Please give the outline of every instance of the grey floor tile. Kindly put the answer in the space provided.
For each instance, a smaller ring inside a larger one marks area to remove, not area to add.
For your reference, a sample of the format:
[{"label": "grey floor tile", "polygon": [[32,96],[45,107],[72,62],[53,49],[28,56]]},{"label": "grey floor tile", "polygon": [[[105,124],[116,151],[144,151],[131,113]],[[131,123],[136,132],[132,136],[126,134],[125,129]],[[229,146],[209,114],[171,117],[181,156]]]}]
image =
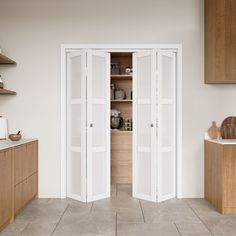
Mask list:
[{"label": "grey floor tile", "polygon": [[117,221],[118,223],[122,223],[123,221],[123,223],[127,222],[127,223],[131,222],[136,223],[144,223],[144,220],[141,210],[124,210],[122,211],[117,213]]},{"label": "grey floor tile", "polygon": [[0,234],[0,236],[8,236],[12,234],[13,235],[19,235],[25,228],[28,224],[29,222],[26,220],[21,220],[16,218],[14,222],[14,223],[7,225]]},{"label": "grey floor tile", "polygon": [[31,223],[28,224],[25,229],[21,232],[20,236],[44,236],[51,235],[53,231],[56,226],[57,223],[53,222],[49,222],[43,221],[39,220],[41,221],[35,221]]},{"label": "grey floor tile", "polygon": [[92,211],[101,211],[118,212],[122,212],[123,210],[132,209],[140,209],[139,201],[137,199],[124,197],[119,197],[115,198],[110,198],[94,202],[93,206]]},{"label": "grey floor tile", "polygon": [[163,236],[179,236],[179,233],[174,224],[168,223],[154,224],[142,223],[138,224],[130,223],[121,223],[117,225],[117,236]]},{"label": "grey floor tile", "polygon": [[132,185],[128,184],[121,184],[117,185],[117,197],[132,197]]},{"label": "grey floor tile", "polygon": [[210,236],[212,235],[210,231],[207,229],[203,223],[176,223],[177,228],[181,235],[182,236]]},{"label": "grey floor tile", "polygon": [[111,186],[111,197],[116,197],[117,193],[117,185],[113,184]]},{"label": "grey floor tile", "polygon": [[64,215],[60,222],[57,226],[53,234],[54,236],[81,235],[85,235],[90,234],[99,235],[99,231],[97,227],[94,223],[92,217],[90,213],[86,213],[78,217],[77,215],[76,217],[74,216],[72,217],[68,215]]}]

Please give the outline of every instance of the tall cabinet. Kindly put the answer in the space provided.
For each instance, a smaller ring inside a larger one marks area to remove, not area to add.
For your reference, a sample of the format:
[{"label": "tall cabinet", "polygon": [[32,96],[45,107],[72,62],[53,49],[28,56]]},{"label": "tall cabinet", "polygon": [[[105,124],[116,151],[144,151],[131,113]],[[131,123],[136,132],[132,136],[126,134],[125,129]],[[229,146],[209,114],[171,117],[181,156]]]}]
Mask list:
[{"label": "tall cabinet", "polygon": [[[67,53],[66,75],[67,87],[67,196],[81,201],[88,202],[110,197],[110,183],[131,183],[133,187],[133,197],[155,202],[173,198],[176,194],[176,95],[176,53],[172,50],[151,49],[116,52],[96,49],[77,49]],[[110,130],[110,109],[119,109],[125,118],[131,118],[133,122],[133,130],[128,131],[120,130]],[[121,73],[117,75],[110,75],[110,63],[127,60],[124,64],[133,66],[133,76],[124,76],[123,66],[121,62]],[[124,100],[111,100],[110,87],[111,83],[115,83],[124,89],[128,97]]]},{"label": "tall cabinet", "polygon": [[236,0],[205,0],[205,83],[236,83]]}]

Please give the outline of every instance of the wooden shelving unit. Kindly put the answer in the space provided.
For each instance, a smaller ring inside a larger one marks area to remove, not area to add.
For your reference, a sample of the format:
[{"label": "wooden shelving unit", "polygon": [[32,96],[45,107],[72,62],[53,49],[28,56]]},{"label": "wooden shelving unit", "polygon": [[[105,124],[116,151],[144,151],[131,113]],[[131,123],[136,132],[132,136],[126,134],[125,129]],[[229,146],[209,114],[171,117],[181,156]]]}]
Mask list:
[{"label": "wooden shelving unit", "polygon": [[[116,130],[111,129],[111,182],[115,184],[123,183],[124,184],[128,184],[132,183],[132,131],[126,131],[121,129],[121,130],[114,129]],[[121,112],[121,117],[125,119],[132,119],[132,98],[131,94],[132,88],[132,75],[126,75],[125,72],[126,67],[132,68],[132,53],[111,53],[111,62],[120,64],[120,75],[111,75],[111,83],[114,84],[116,89],[120,88],[124,90],[127,99],[121,100],[111,100],[111,109],[115,109]]]},{"label": "wooden shelving unit", "polygon": [[[13,60],[9,58],[1,53],[0,54],[0,65],[16,65],[16,62]],[[14,91],[9,90],[4,88],[0,88],[0,95],[16,95],[16,92]]]},{"label": "wooden shelving unit", "polygon": [[0,88],[0,95],[16,95],[16,92],[14,91],[9,90]]}]

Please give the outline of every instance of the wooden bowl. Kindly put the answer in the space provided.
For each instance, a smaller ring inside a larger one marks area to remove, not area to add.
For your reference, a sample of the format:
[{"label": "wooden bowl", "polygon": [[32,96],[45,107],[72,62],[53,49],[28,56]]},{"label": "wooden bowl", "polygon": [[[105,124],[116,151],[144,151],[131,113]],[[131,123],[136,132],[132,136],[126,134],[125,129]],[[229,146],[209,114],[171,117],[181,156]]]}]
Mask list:
[{"label": "wooden bowl", "polygon": [[18,141],[22,138],[21,134],[10,134],[9,137],[10,140],[13,141]]}]

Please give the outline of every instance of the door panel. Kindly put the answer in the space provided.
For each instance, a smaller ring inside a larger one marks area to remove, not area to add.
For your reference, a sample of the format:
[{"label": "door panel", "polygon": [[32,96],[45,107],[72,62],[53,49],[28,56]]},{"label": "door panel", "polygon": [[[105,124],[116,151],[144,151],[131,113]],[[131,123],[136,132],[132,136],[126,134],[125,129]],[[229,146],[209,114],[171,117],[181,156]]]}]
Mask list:
[{"label": "door panel", "polygon": [[86,50],[78,50],[80,51],[72,52],[68,53],[67,60],[67,90],[67,110],[68,108],[67,115],[67,141],[68,139],[67,148],[67,196],[78,200],[86,202],[86,70],[85,72],[86,64]]},{"label": "door panel", "polygon": [[133,196],[145,200],[156,201],[156,152],[155,148],[156,142],[156,94],[156,56],[155,49],[151,51],[147,51],[134,53],[134,65],[133,63],[134,74],[133,87],[134,93],[133,132]]},{"label": "door panel", "polygon": [[87,53],[87,66],[88,70],[87,83],[87,153],[87,201],[89,202],[108,197],[110,196],[110,54],[102,51],[88,50]]},{"label": "door panel", "polygon": [[176,189],[175,183],[176,175],[176,169],[175,165],[176,161],[176,133],[175,129],[176,125],[176,101],[175,97],[176,69],[175,53],[159,51],[158,54],[158,89],[157,101],[158,107],[158,140],[157,144],[158,148],[158,172],[158,182],[157,186],[158,192],[158,201],[160,202],[169,199],[174,198]]}]

